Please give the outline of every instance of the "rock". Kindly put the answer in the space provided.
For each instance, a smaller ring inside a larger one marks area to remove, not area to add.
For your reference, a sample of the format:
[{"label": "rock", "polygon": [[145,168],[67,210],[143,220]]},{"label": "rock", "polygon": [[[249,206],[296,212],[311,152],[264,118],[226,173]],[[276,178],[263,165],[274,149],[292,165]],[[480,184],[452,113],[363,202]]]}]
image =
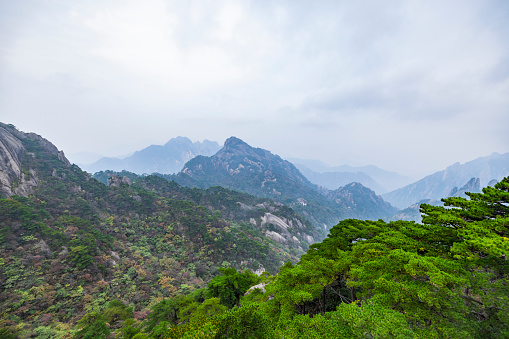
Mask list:
[{"label": "rock", "polygon": [[489,181],[487,186],[494,187],[499,181],[500,180],[494,179],[493,179]]},{"label": "rock", "polygon": [[448,196],[451,197],[467,197],[466,192],[477,193],[481,193],[480,180],[479,178],[471,178],[463,187],[459,188],[455,186],[450,192]]},{"label": "rock", "polygon": [[0,126],[0,195],[7,198],[13,194],[12,189],[13,183],[18,180],[21,174],[21,162],[25,149],[20,139],[14,135],[11,130],[6,129],[1,123]]},{"label": "rock", "polygon": [[106,265],[106,266],[110,268],[114,268],[117,264],[116,264],[115,260],[114,260],[110,258],[108,260],[107,258]]},{"label": "rock", "polygon": [[267,230],[265,234],[265,236],[270,238],[271,239],[275,242],[279,244],[285,244],[287,243],[287,239],[286,239],[281,235],[279,233]]},{"label": "rock", "polygon": [[52,252],[50,248],[47,244],[42,238],[36,245],[36,247],[39,251],[39,252],[44,254],[48,256],[49,256],[53,253]]},{"label": "rock", "polygon": [[246,210],[252,210],[253,208],[253,207],[248,205],[241,202],[237,202],[237,204],[239,204],[241,208],[241,209]]},{"label": "rock", "polygon": [[291,223],[286,220],[286,222],[281,218],[274,215],[270,213],[265,213],[265,214],[261,219],[261,225],[270,224],[277,226],[284,230],[288,229],[286,228],[291,228]]},{"label": "rock", "polygon": [[8,197],[12,195],[18,195],[27,197],[34,192],[34,187],[38,186],[39,182],[38,176],[34,169],[30,168],[23,168],[22,163],[24,155],[35,157],[35,153],[27,152],[23,142],[27,139],[37,142],[42,149],[51,156],[57,157],[67,167],[71,165],[63,153],[56,148],[51,142],[34,133],[24,133],[19,131],[12,125],[0,123],[0,197]]},{"label": "rock", "polygon": [[256,289],[258,289],[262,291],[262,293],[265,293],[266,291],[265,286],[269,283],[261,283],[254,286],[253,286],[246,291],[244,295],[248,295]]},{"label": "rock", "polygon": [[130,185],[132,184],[131,180],[125,176],[122,178],[116,175],[112,175],[109,179],[108,177],[108,186],[115,187],[120,187],[121,184],[125,184]]},{"label": "rock", "polygon": [[112,251],[110,252],[111,254],[111,256],[118,260],[120,260],[120,258],[118,254],[116,252]]},{"label": "rock", "polygon": [[313,237],[309,235],[305,234],[304,233],[303,238],[308,244],[312,244],[316,242],[315,241]]}]

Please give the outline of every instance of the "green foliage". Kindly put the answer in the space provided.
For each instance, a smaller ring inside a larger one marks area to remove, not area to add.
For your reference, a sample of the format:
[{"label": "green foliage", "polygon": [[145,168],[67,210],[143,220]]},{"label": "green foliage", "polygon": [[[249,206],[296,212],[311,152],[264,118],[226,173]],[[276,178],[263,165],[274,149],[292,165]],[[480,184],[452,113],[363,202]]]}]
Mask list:
[{"label": "green foliage", "polygon": [[133,308],[127,306],[119,300],[111,300],[108,306],[104,311],[103,315],[106,322],[113,326],[114,326],[116,322],[123,321],[127,320],[133,316]]},{"label": "green foliage", "polygon": [[108,338],[110,334],[110,330],[107,326],[104,317],[98,313],[94,312],[85,314],[82,319],[78,323],[78,327],[82,328],[80,331],[76,332],[73,338],[78,339],[104,339]]},{"label": "green foliage", "polygon": [[126,319],[122,324],[122,325],[118,330],[118,337],[125,339],[131,339],[137,335],[138,334],[142,333],[142,324],[138,322],[137,323],[134,319],[130,318],[131,319]]},{"label": "green foliage", "polygon": [[249,271],[239,272],[232,268],[220,268],[219,271],[223,274],[212,279],[210,283],[208,284],[207,293],[209,297],[219,297],[222,305],[232,308],[240,303],[240,299],[249,288],[259,282],[259,277]]},{"label": "green foliage", "polygon": [[0,338],[5,339],[17,339],[18,337],[15,330],[11,328],[7,328],[3,327],[5,328],[0,328]]}]

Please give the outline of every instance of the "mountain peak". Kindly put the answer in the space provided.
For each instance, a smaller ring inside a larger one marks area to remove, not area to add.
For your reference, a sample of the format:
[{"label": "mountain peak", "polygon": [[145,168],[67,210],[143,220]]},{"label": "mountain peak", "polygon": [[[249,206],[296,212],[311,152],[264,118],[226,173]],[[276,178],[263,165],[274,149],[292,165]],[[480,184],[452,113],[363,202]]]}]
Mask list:
[{"label": "mountain peak", "polygon": [[188,146],[192,144],[192,142],[189,138],[180,136],[178,136],[176,137],[171,139],[163,146],[166,147],[174,147],[177,145],[184,145]]},{"label": "mountain peak", "polygon": [[255,153],[263,157],[268,155],[264,153],[270,153],[270,152],[255,148],[247,144],[247,143],[236,137],[232,136],[226,140],[222,149],[217,153],[221,157],[226,157],[228,158],[235,155],[254,155]]},{"label": "mountain peak", "polygon": [[232,136],[225,141],[224,146],[225,148],[230,147],[234,147],[245,146],[250,147],[247,143],[240,139],[234,136]]}]

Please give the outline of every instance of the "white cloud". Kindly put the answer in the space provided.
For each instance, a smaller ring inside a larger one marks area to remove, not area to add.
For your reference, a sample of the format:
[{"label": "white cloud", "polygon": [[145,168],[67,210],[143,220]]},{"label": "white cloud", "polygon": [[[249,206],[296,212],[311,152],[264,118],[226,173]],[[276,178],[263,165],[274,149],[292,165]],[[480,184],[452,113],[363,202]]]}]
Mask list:
[{"label": "white cloud", "polygon": [[[0,4],[0,38],[4,43],[0,49],[0,108],[2,119],[59,141],[58,146],[72,152],[85,151],[102,152],[101,147],[117,142],[121,144],[159,143],[178,135],[222,141],[231,135],[236,135],[258,146],[296,157],[318,156],[330,163],[372,163],[415,171],[436,170],[451,163],[498,151],[507,152],[507,133],[500,127],[509,124],[509,47],[507,43],[509,7],[501,0],[479,1],[363,1],[347,2],[325,1],[312,2],[206,1],[102,1],[68,2],[48,0],[19,5],[8,2]],[[465,147],[444,148],[451,138]],[[60,131],[74,129],[74,139]],[[82,129],[76,129],[74,121],[81,121]]]}]

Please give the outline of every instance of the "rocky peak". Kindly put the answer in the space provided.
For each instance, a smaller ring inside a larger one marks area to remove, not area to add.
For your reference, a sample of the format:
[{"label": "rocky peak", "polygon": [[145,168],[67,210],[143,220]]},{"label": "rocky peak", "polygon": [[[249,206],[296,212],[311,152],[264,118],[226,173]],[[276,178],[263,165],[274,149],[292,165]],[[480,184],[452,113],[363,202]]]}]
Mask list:
[{"label": "rocky peak", "polygon": [[449,194],[450,197],[467,197],[466,192],[477,193],[481,193],[480,180],[479,178],[471,178],[464,186],[458,189],[458,187],[454,187]]},{"label": "rocky peak", "polygon": [[240,139],[235,137],[230,137],[225,141],[224,146],[217,154],[221,158],[229,158],[233,156],[240,155],[265,155],[263,150],[254,148],[249,145]]},{"label": "rocky peak", "polygon": [[121,178],[120,177],[116,175],[112,175],[109,179],[108,177],[108,186],[119,187],[121,186],[121,184],[131,185],[131,180],[125,176]]},{"label": "rocky peak", "polygon": [[56,157],[62,162],[64,166],[69,167],[70,165],[63,152],[58,150],[51,142],[34,133],[24,133],[16,129],[14,125],[8,124],[0,123],[0,196],[7,197],[13,195],[18,195],[26,197],[34,192],[34,187],[38,186],[39,179],[35,169],[29,166],[25,167],[23,164],[24,156],[28,156],[37,158],[46,156],[43,154],[35,154],[27,151],[26,142],[35,142],[39,146],[43,153]]}]

